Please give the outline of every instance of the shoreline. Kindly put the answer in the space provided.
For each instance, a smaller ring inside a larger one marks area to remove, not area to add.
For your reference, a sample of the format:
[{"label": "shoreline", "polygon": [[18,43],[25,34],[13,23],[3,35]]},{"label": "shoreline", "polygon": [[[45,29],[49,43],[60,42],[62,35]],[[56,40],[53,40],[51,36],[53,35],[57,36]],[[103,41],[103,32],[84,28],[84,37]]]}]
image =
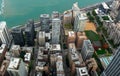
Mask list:
[{"label": "shoreline", "polygon": [[[86,12],[94,9],[95,8],[99,7],[103,2],[99,2],[101,3],[94,3],[96,4],[85,6],[87,7],[80,8],[80,11],[86,11]],[[10,29],[15,28],[25,28],[25,24],[21,25],[18,24],[18,25],[11,27],[9,27]],[[109,0],[107,1],[103,1],[106,3],[109,5],[110,5],[110,3],[114,0]],[[34,23],[35,21],[34,25],[38,25],[40,23],[39,20],[35,20]],[[62,14],[66,11],[63,11],[64,12],[60,14]],[[68,9],[71,10],[73,9]],[[69,10],[65,10],[67,11]],[[59,12],[59,11],[58,10],[58,12]],[[28,18],[28,20],[29,20],[29,19]]]}]

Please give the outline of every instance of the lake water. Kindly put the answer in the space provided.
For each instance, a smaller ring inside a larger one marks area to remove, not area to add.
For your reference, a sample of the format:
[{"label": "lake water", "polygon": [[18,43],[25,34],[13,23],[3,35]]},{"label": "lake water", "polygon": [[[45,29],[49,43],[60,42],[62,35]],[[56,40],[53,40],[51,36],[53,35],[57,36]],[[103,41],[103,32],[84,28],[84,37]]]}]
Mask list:
[{"label": "lake water", "polygon": [[79,6],[80,7],[82,8],[83,7],[97,3],[102,2],[107,0],[0,0],[0,21],[4,21],[3,20],[7,22],[8,27],[14,27],[12,26],[22,25],[26,23],[28,19],[32,19],[31,18],[35,20],[39,20],[39,15],[42,14],[46,13],[51,14],[53,10],[54,11],[58,11],[62,13],[63,12],[66,10],[71,9],[73,4],[73,3],[78,2]]}]

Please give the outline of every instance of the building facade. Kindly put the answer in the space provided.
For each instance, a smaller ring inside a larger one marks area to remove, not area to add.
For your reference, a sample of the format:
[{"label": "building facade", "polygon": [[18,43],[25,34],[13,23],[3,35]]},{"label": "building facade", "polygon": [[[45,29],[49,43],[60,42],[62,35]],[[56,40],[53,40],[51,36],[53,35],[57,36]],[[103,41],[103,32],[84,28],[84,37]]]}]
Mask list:
[{"label": "building facade", "polygon": [[59,18],[54,18],[52,21],[52,43],[54,44],[58,44],[60,41],[60,33],[61,21]]},{"label": "building facade", "polygon": [[103,72],[101,75],[102,76],[119,76],[120,74],[120,69],[119,71],[120,67],[120,46],[117,50],[117,51],[112,60],[107,67]]},{"label": "building facade", "polygon": [[84,30],[86,23],[87,18],[86,14],[81,12],[82,13],[78,13],[75,18],[74,25],[74,31],[78,32],[79,31],[84,31]]},{"label": "building facade", "polygon": [[13,29],[11,33],[14,41],[14,44],[17,45],[24,46],[25,44],[25,40],[23,35],[23,31],[22,30],[18,28],[19,29],[16,28],[14,29]]},{"label": "building facade", "polygon": [[50,24],[50,18],[49,14],[41,14],[40,17],[40,19],[41,31],[49,32],[50,27],[49,22]]},{"label": "building facade", "polygon": [[26,39],[26,44],[29,46],[33,46],[34,44],[34,36],[35,36],[34,32],[34,28],[32,27],[35,27],[31,24],[29,22],[26,26],[25,31],[25,39],[26,37],[25,41]]},{"label": "building facade", "polygon": [[5,21],[1,21],[0,24],[0,38],[3,44],[10,44],[11,40],[11,38],[8,30],[7,25]]}]

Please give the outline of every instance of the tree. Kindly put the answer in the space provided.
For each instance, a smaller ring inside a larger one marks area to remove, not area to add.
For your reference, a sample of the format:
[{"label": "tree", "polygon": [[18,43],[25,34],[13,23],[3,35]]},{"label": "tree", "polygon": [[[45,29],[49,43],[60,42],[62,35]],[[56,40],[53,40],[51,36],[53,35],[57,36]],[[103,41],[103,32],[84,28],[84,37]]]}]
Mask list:
[{"label": "tree", "polygon": [[24,55],[27,53],[25,51],[21,51],[20,56],[20,58],[24,59]]}]

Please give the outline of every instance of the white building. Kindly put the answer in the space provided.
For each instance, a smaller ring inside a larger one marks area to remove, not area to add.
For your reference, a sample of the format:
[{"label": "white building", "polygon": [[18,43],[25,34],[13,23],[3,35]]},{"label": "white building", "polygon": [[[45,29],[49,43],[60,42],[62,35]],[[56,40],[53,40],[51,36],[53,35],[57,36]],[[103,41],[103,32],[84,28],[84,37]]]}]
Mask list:
[{"label": "white building", "polygon": [[84,40],[83,45],[81,52],[82,56],[84,61],[87,59],[91,58],[94,52],[94,49],[92,45],[90,40]]},{"label": "white building", "polygon": [[77,2],[73,4],[72,9],[73,13],[73,17],[74,19],[79,12],[80,12],[80,8],[78,6],[78,2]]},{"label": "white building", "polygon": [[11,42],[11,38],[9,32],[5,21],[1,21],[0,24],[0,38],[3,44],[4,43],[5,44],[9,44]]},{"label": "white building", "polygon": [[74,31],[78,32],[79,31],[84,31],[85,25],[86,25],[87,17],[86,13],[81,13],[83,12],[79,13],[78,13],[75,18],[74,25]]},{"label": "white building", "polygon": [[56,66],[57,76],[65,76],[63,65],[63,59],[61,55],[58,55],[57,57]]},{"label": "white building", "polygon": [[61,52],[61,48],[60,44],[53,44],[52,47],[51,51],[49,52],[54,53],[61,53],[62,51]]},{"label": "white building", "polygon": [[26,53],[24,56],[24,61],[26,62],[30,62],[31,58],[31,53]]},{"label": "white building", "polygon": [[76,75],[77,74],[76,76],[89,76],[88,71],[86,67],[82,67],[80,68],[76,68],[76,73],[77,71]]},{"label": "white building", "polygon": [[40,46],[45,46],[45,32],[40,31],[39,34],[38,38],[38,42]]},{"label": "white building", "polygon": [[60,41],[60,33],[61,21],[59,18],[54,18],[52,21],[52,43],[54,44],[58,44]]},{"label": "white building", "polygon": [[10,76],[27,76],[27,74],[28,74],[26,69],[25,66],[24,61],[23,63],[22,59],[18,58],[11,58],[9,65],[7,69],[8,72]]}]

